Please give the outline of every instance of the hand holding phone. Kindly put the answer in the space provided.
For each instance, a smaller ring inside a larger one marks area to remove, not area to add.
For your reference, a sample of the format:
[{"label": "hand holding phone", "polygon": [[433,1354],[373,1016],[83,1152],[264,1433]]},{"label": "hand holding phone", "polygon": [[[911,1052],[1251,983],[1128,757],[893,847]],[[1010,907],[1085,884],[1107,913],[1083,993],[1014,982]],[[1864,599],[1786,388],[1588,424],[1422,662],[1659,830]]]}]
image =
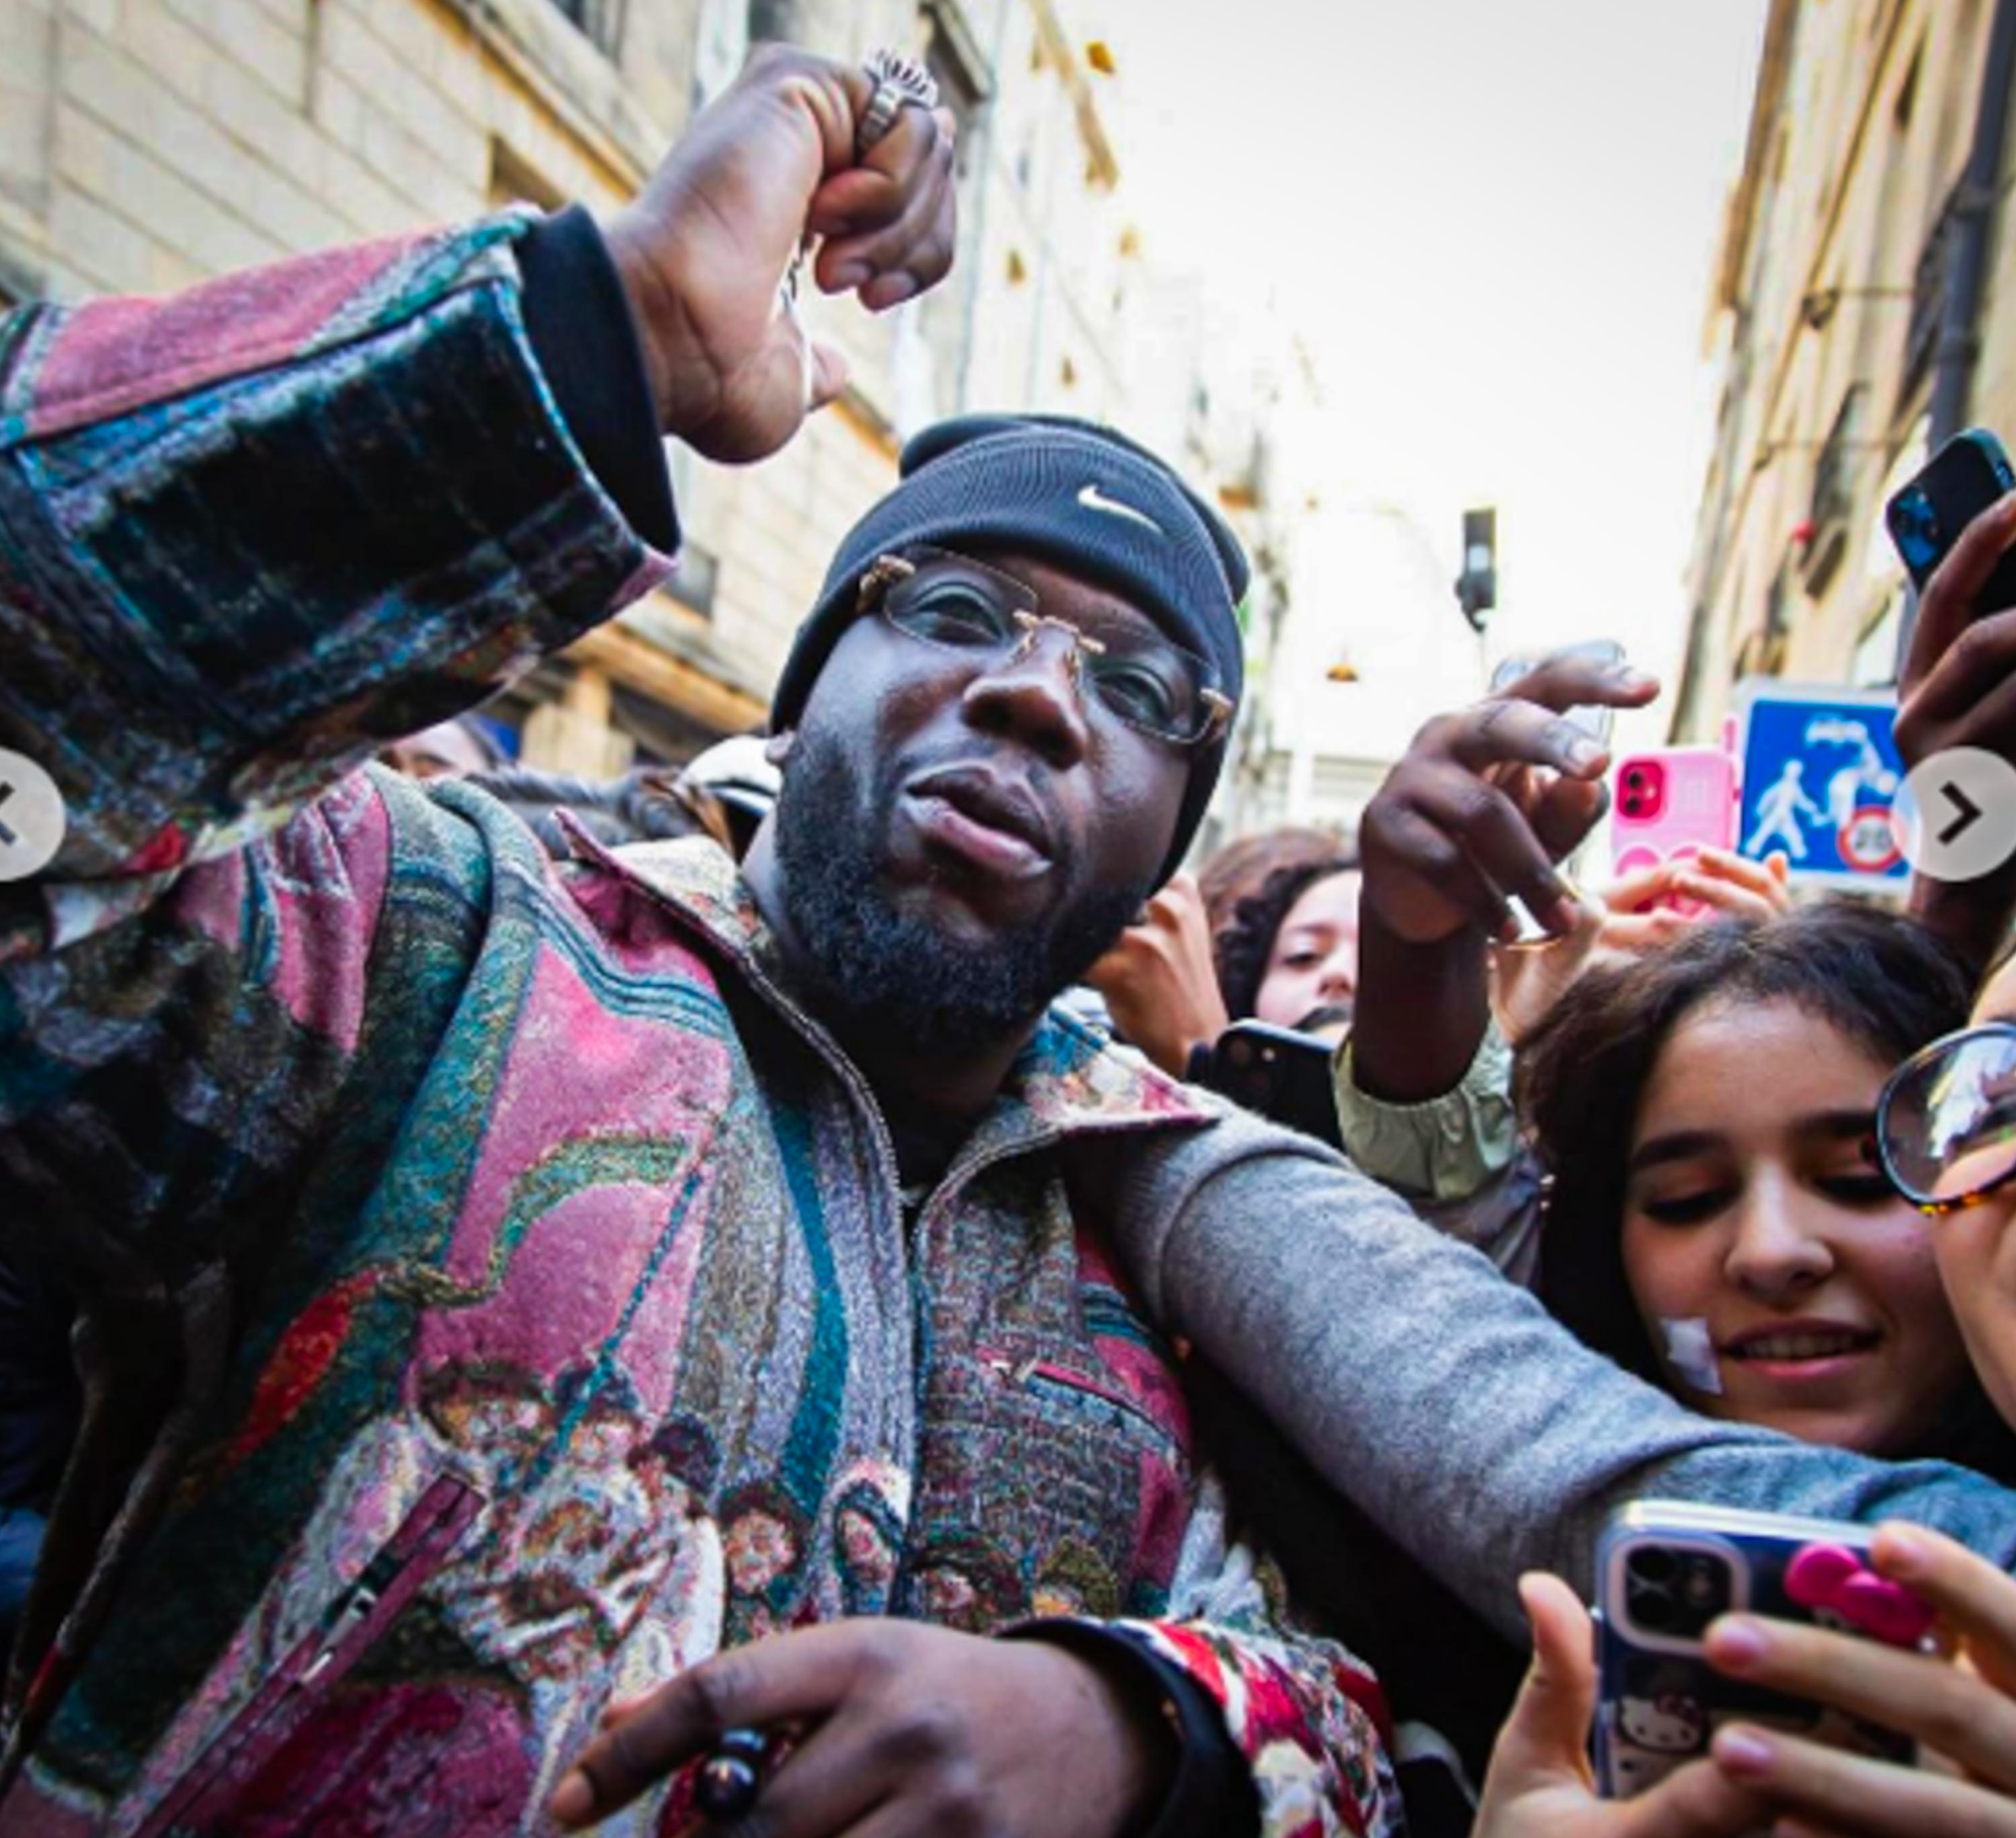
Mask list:
[{"label": "hand holding phone", "polygon": [[1597,1697],[1589,1619],[1574,1592],[1557,1578],[1534,1573],[1521,1580],[1520,1592],[1532,1626],[1536,1660],[1494,1752],[1474,1838],[1635,1838],[1682,1830],[1706,1838],[1782,1829],[1774,1821],[1862,1838],[1934,1838],[1935,1834],[2016,1831],[2016,1578],[1928,1527],[1894,1523],[1877,1527],[1867,1545],[1870,1570],[1938,1609],[1937,1651],[1916,1650],[1828,1630],[1819,1610],[1807,1624],[1738,1616],[1712,1626],[1705,1644],[1720,1674],[1774,1688],[1802,1704],[1849,1707],[1900,1741],[1916,1738],[1938,1765],[1911,1768],[1808,1741],[1748,1718],[1707,1717],[1715,1728],[1709,1757],[1688,1761],[1629,1803],[1601,1804],[1588,1790],[1582,1737]]},{"label": "hand holding phone", "polygon": [[[1971,747],[2016,762],[2016,614],[2011,547],[2016,542],[2016,491],[1995,496],[2009,464],[1993,436],[1975,430],[1942,449],[1929,467],[1892,500],[1890,528],[1915,578],[1924,571],[1923,593],[1901,676],[1894,739],[1907,771],[1942,752]],[[1946,883],[1918,875],[1910,893],[1913,914],[1971,961],[1984,965],[1993,957],[2016,909],[2016,860],[1975,880]]]},{"label": "hand holding phone", "polygon": [[1573,897],[1554,866],[1581,842],[1601,811],[1607,748],[1566,712],[1586,707],[1641,707],[1658,694],[1657,680],[1600,655],[1559,653],[1472,706],[1437,717],[1423,729],[1366,808],[1359,837],[1365,874],[1363,910],[1395,938],[1414,946],[1439,943],[1474,927],[1488,938],[1516,935],[1518,927],[1510,903],[1515,900],[1552,933],[1572,928]]},{"label": "hand holding phone", "polygon": [[[1968,526],[2016,488],[2016,472],[1996,435],[1984,428],[1965,430],[1947,441],[1920,472],[1895,493],[1885,507],[1885,521],[1894,544],[1916,588],[1924,593]],[[1978,615],[2016,607],[2016,554],[2004,553],[1975,589],[1972,599]]]},{"label": "hand holding phone", "polygon": [[[1697,858],[1705,850],[1730,851],[1734,848],[1738,788],[1733,760],[1719,748],[1681,747],[1653,750],[1626,757],[1617,767],[1611,816],[1612,869],[1618,879]],[[1690,902],[1669,898],[1661,902],[1690,917],[1701,910]]]},{"label": "hand holding phone", "polygon": [[1597,1552],[1600,1696],[1596,1739],[1597,1783],[1607,1797],[1629,1797],[1658,1783],[1690,1758],[1707,1754],[1715,1729],[1736,1720],[1874,1757],[1908,1764],[1917,1758],[1910,1737],[1816,1702],[1733,1676],[1709,1662],[1703,1638],[1727,1613],[1747,1613],[1849,1633],[1907,1650],[1916,1649],[1935,1623],[1932,1607],[1903,1585],[1879,1575],[1872,1566],[1867,1527],[1681,1503],[1646,1501],[1622,1510],[1604,1531]]}]

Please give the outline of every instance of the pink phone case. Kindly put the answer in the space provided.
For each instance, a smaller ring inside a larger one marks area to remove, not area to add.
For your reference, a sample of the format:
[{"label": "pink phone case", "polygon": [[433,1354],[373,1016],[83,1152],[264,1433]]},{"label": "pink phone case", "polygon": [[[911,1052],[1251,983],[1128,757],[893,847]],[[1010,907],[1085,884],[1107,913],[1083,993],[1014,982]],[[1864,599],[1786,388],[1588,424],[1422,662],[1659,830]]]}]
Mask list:
[{"label": "pink phone case", "polygon": [[[1619,878],[1680,857],[1697,855],[1704,847],[1728,850],[1734,847],[1737,804],[1737,780],[1733,759],[1720,748],[1681,746],[1628,755],[1617,767],[1611,820],[1613,873]],[[1673,903],[1685,910],[1695,903]]]}]

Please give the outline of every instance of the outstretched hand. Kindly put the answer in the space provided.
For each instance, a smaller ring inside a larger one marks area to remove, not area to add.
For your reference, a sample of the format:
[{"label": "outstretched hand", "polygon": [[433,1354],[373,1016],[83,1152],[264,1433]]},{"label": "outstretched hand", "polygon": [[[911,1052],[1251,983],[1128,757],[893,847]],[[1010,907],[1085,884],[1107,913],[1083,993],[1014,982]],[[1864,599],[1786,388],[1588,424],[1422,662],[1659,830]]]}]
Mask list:
[{"label": "outstretched hand", "polygon": [[784,445],[808,412],[837,396],[847,380],[844,364],[831,348],[812,344],[779,298],[780,283],[808,238],[824,238],[812,272],[824,292],[854,291],[873,310],[890,308],[934,285],[950,268],[955,238],[952,119],[946,111],[902,107],[891,130],[857,161],[855,126],[873,92],[864,71],[791,46],[760,46],[735,83],[696,120],[637,197],[608,220],[605,235],[637,320],[661,426],[711,458],[754,461]]},{"label": "outstretched hand", "polygon": [[1695,857],[1669,860],[1626,874],[1594,897],[1585,893],[1576,903],[1575,923],[1569,932],[1541,949],[1506,949],[1493,953],[1491,1002],[1501,1033],[1514,1047],[1537,1026],[1575,980],[1593,967],[1643,955],[1683,936],[1694,925],[1724,917],[1760,922],[1789,910],[1788,863],[1781,854],[1762,864],[1730,852],[1705,848]]},{"label": "outstretched hand", "polygon": [[1589,1617],[1571,1589],[1558,1578],[1535,1572],[1521,1579],[1520,1593],[1534,1633],[1534,1659],[1512,1713],[1494,1748],[1473,1838],[1741,1838],[1768,1825],[1771,1811],[1762,1794],[1733,1782],[1707,1759],[1688,1763],[1647,1793],[1628,1800],[1605,1800],[1597,1797],[1586,1743],[1597,1696]]},{"label": "outstretched hand", "polygon": [[1573,892],[1555,866],[1580,842],[1607,806],[1607,748],[1566,716],[1575,706],[1641,707],[1658,694],[1658,681],[1625,665],[1570,651],[1553,656],[1485,701],[1429,722],[1368,805],[1359,830],[1363,876],[1359,912],[1359,973],[1353,1027],[1353,1076],[1364,1093],[1392,1103],[1422,1103],[1453,1089],[1471,1061],[1489,1020],[1485,945],[1518,935],[1507,900],[1514,897],[1555,937],[1571,937],[1580,920]]},{"label": "outstretched hand", "polygon": [[1366,807],[1359,837],[1364,867],[1363,911],[1406,944],[1430,944],[1474,928],[1485,937],[1507,936],[1513,929],[1507,897],[1517,897],[1549,931],[1567,932],[1573,925],[1573,897],[1554,866],[1579,843],[1606,808],[1607,748],[1565,716],[1575,706],[1640,707],[1658,694],[1658,681],[1629,667],[1565,653],[1549,658],[1493,696],[1427,723]]}]

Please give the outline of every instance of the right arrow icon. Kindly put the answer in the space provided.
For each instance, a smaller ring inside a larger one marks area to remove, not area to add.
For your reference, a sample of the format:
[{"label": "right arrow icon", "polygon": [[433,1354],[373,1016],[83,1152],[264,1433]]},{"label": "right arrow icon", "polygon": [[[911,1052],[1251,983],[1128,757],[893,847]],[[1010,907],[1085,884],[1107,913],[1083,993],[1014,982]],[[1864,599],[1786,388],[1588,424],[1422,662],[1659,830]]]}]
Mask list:
[{"label": "right arrow icon", "polygon": [[2016,766],[1984,750],[1964,747],[1941,750],[1920,761],[1905,777],[1891,813],[1894,838],[1915,870],[1935,880],[1957,883],[1993,874],[2016,855]]},{"label": "right arrow icon", "polygon": [[1942,845],[1950,845],[1981,817],[1982,810],[1956,783],[1949,780],[1940,787],[1941,793],[1960,815],[1938,834],[1938,841]]}]

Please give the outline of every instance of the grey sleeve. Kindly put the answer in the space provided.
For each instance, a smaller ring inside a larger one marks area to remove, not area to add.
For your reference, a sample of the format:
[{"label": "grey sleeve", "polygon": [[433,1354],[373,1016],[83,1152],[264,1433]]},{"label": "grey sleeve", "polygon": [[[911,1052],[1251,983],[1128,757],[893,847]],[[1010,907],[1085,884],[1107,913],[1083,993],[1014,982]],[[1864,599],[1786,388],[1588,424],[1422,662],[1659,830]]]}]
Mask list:
[{"label": "grey sleeve", "polygon": [[1395,1197],[1315,1143],[1241,1117],[1145,1147],[1115,1179],[1113,1209],[1122,1252],[1157,1317],[1197,1346],[1266,1411],[1336,1487],[1503,1630],[1524,1633],[1514,1584],[1526,1569],[1554,1570],[1589,1595],[1594,1537],[1611,1509],[1632,1498],[1669,1497],[1863,1523],[1895,1515],[1939,1527],[2007,1569],[2016,1567],[2016,1494],[1946,1463],[1885,1463],[1697,1415],[1585,1348],[1483,1257],[1424,1225]]},{"label": "grey sleeve", "polygon": [[1532,1155],[1522,1149],[1507,1165],[1485,1176],[1475,1190],[1460,1198],[1424,1198],[1395,1195],[1413,1209],[1420,1220],[1443,1235],[1476,1249],[1514,1283],[1532,1288],[1536,1278],[1542,1241],[1542,1177]]}]

